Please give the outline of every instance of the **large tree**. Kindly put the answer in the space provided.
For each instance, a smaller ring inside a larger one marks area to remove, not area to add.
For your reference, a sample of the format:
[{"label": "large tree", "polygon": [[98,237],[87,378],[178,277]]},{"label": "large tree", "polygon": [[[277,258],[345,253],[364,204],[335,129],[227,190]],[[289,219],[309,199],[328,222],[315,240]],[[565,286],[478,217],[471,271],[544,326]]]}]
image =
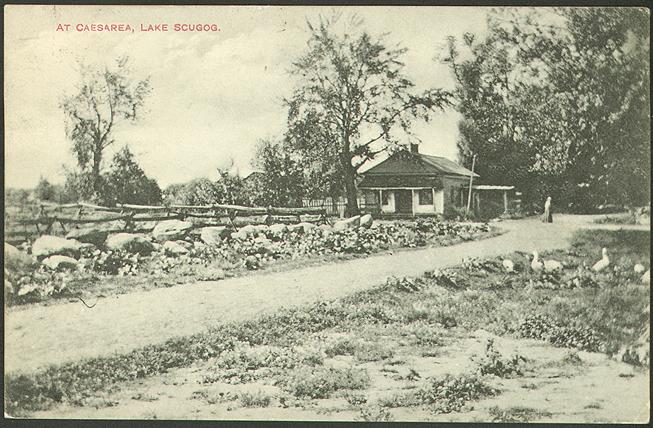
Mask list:
[{"label": "large tree", "polygon": [[[446,58],[457,80],[457,108],[461,113],[459,149],[463,162],[468,165],[472,153],[479,155],[478,170],[483,178],[494,182],[519,185],[524,191],[526,200],[543,200],[547,194],[573,209],[585,209],[608,201],[620,203],[647,203],[650,177],[648,106],[648,21],[640,9],[573,8],[525,13],[512,11],[496,11],[488,16],[488,36],[479,42],[468,33],[461,44],[451,38]],[[466,60],[460,60],[459,48],[467,49],[470,54]]]},{"label": "large tree", "polygon": [[291,72],[299,81],[291,97],[286,100],[289,111],[288,121],[294,137],[313,134],[320,143],[332,145],[332,150],[326,150],[327,156],[320,158],[324,150],[318,150],[313,157],[327,163],[336,164],[330,170],[339,175],[347,197],[347,213],[351,215],[359,212],[357,203],[355,178],[361,166],[389,147],[397,144],[410,142],[413,136],[411,132],[412,120],[416,118],[428,120],[431,112],[448,104],[449,93],[435,88],[418,94],[414,89],[414,84],[404,74],[404,64],[400,61],[406,49],[401,47],[389,48],[382,37],[375,37],[360,28],[363,23],[354,16],[341,34],[336,30],[339,20],[338,15],[329,19],[321,18],[317,24],[307,23],[310,35],[305,52],[293,63]]},{"label": "large tree", "polygon": [[72,150],[82,173],[89,172],[93,190],[96,197],[102,193],[101,165],[105,149],[114,143],[113,133],[119,122],[134,122],[140,114],[146,97],[150,92],[149,79],[140,80],[132,79],[127,58],[119,58],[113,68],[95,69],[83,67],[81,73],[81,80],[74,94],[65,96],[60,104],[66,118],[66,134],[72,142]]}]

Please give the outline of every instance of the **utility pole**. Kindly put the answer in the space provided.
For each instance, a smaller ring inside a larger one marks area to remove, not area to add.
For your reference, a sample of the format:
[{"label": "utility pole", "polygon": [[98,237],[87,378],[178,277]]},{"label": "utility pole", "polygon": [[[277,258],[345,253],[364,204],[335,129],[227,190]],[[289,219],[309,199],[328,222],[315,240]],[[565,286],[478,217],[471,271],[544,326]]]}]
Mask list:
[{"label": "utility pole", "polygon": [[471,203],[472,189],[473,179],[475,164],[476,155],[474,153],[472,160],[472,165],[470,177],[467,206],[466,211],[466,215],[470,215],[469,214]]}]

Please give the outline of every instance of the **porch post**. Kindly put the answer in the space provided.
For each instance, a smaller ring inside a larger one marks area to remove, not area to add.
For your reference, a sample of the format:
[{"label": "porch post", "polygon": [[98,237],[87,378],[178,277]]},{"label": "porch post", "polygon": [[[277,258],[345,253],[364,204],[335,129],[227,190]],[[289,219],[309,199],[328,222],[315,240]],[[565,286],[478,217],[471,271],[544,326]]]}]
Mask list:
[{"label": "porch post", "polygon": [[382,212],[382,208],[383,204],[382,194],[383,190],[380,189],[379,192],[379,208],[380,212]]},{"label": "porch post", "polygon": [[[435,196],[436,192],[434,187],[431,188],[432,192],[432,204],[434,212],[435,213],[437,213],[436,202],[436,198]],[[444,204],[444,201],[443,202]]]},{"label": "porch post", "polygon": [[508,191],[504,190],[503,195],[504,209],[504,213],[508,213],[509,208],[508,201],[508,197],[507,192]]},{"label": "porch post", "polygon": [[415,205],[416,201],[415,194],[415,189],[411,189],[411,196],[412,194],[411,203],[411,207],[412,215],[414,218],[415,214]]}]

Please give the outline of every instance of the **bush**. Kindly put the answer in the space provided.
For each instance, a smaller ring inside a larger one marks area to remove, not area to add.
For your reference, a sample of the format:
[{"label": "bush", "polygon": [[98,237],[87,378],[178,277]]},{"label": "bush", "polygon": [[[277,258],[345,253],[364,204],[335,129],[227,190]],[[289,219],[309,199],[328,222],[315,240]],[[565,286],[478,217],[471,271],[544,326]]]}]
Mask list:
[{"label": "bush", "polygon": [[341,369],[337,368],[325,367],[311,368],[302,367],[287,375],[281,382],[284,388],[295,396],[301,398],[310,398],[314,399],[329,398],[333,392],[340,390],[358,390],[367,388],[370,384],[370,378],[366,370],[362,369],[350,368]]},{"label": "bush", "polygon": [[523,363],[527,361],[523,356],[516,354],[509,359],[505,359],[495,348],[493,339],[488,339],[484,355],[480,356],[473,356],[472,359],[477,366],[480,374],[484,375],[488,374],[503,378],[509,378],[515,376],[519,376],[523,374]]},{"label": "bush", "polygon": [[243,407],[251,408],[252,407],[268,407],[272,401],[272,397],[266,394],[261,391],[257,391],[256,393],[251,393],[247,392],[241,393],[238,396],[240,402]]},{"label": "bush", "polygon": [[483,397],[494,395],[498,392],[484,383],[477,376],[466,374],[455,376],[448,374],[442,378],[429,379],[427,385],[415,392],[415,397],[420,403],[432,405],[431,410],[435,413],[448,413],[460,411],[468,401],[477,400]]}]

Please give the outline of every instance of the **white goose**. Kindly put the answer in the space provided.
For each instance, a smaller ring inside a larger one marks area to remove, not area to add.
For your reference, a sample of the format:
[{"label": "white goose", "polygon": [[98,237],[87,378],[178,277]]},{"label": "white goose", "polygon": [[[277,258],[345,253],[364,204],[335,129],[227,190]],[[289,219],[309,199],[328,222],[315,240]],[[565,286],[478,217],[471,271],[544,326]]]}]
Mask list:
[{"label": "white goose", "polygon": [[639,263],[634,266],[634,272],[640,274],[644,272],[645,271],[645,267],[641,264],[640,265]]},{"label": "white goose", "polygon": [[646,284],[650,284],[650,269],[649,269],[642,275],[641,279],[642,283]]},{"label": "white goose", "polygon": [[531,262],[531,269],[536,272],[537,272],[541,271],[544,265],[539,259],[538,253],[537,251],[533,251],[533,258]]},{"label": "white goose", "polygon": [[609,266],[610,262],[607,251],[607,248],[604,247],[602,250],[602,259],[595,263],[592,268],[595,272],[599,272],[603,270]]},{"label": "white goose", "polygon": [[545,271],[549,272],[558,271],[562,270],[563,266],[562,266],[561,262],[560,262],[556,260],[544,260],[543,262]]},{"label": "white goose", "polygon": [[514,263],[512,260],[508,259],[504,259],[502,262],[502,264],[506,272],[514,272]]}]

